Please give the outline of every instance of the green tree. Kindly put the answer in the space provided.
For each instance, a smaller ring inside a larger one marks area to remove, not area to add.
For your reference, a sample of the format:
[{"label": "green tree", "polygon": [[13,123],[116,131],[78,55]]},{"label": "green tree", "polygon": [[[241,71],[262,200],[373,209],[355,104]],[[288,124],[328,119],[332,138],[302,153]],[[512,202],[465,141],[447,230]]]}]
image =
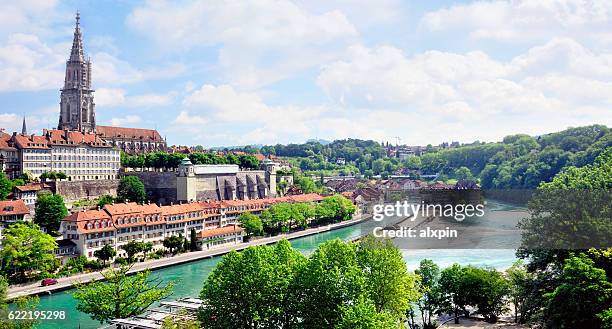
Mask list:
[{"label": "green tree", "polygon": [[109,195],[103,195],[99,197],[97,201],[97,206],[101,208],[108,204],[113,204],[114,200],[113,196]]},{"label": "green tree", "polygon": [[255,156],[248,154],[250,155],[240,155],[239,158],[239,165],[241,168],[252,169],[258,169],[259,167],[259,161]]},{"label": "green tree", "polygon": [[469,168],[468,168],[464,166],[457,168],[454,172],[454,178],[458,179],[459,180],[469,180],[473,179],[473,177],[472,173]]},{"label": "green tree", "polygon": [[142,256],[143,261],[146,260],[148,253],[150,253],[153,249],[153,243],[151,242],[143,242],[142,244],[141,251],[143,254],[143,258]]},{"label": "green tree", "polygon": [[125,201],[129,201],[133,202],[142,203],[146,201],[146,195],[145,188],[143,183],[138,177],[134,176],[126,176],[121,179],[117,191],[117,200],[121,202]]},{"label": "green tree", "polygon": [[528,305],[527,301],[528,295],[528,285],[533,279],[532,275],[527,270],[525,265],[522,261],[518,261],[505,271],[509,284],[509,293],[510,301],[514,308],[515,322],[520,323],[525,323],[527,314],[529,311],[527,307]]},{"label": "green tree", "polygon": [[3,171],[0,171],[0,200],[5,200],[10,193],[12,192],[13,184],[7,177]]},{"label": "green tree", "polygon": [[166,237],[163,241],[163,246],[169,250],[172,254],[175,254],[182,248],[183,244],[183,237],[179,235],[180,236],[176,236],[172,235],[174,236]]},{"label": "green tree", "polygon": [[366,279],[366,285],[369,297],[372,301],[377,312],[384,312],[390,315],[394,319],[398,319],[403,322],[406,311],[412,303],[418,300],[420,296],[416,291],[417,277],[407,271],[406,264],[400,250],[395,246],[391,240],[385,239],[377,239],[371,235],[362,238],[358,244],[356,252],[358,263],[362,269]]},{"label": "green tree", "polygon": [[156,302],[169,296],[172,293],[173,283],[164,284],[160,279],[154,279],[150,278],[150,271],[146,270],[133,275],[128,275],[129,267],[124,266],[117,269],[110,269],[101,273],[104,277],[104,281],[98,281],[87,284],[76,284],[77,291],[72,296],[78,301],[77,310],[89,314],[92,319],[104,323],[116,318],[125,318],[141,314],[151,305]]},{"label": "green tree", "polygon": [[308,264],[297,273],[295,285],[291,290],[295,294],[294,300],[296,304],[297,318],[303,319],[302,328],[333,328],[339,324],[344,308],[357,304],[367,293],[365,278],[358,263],[355,244],[347,244],[338,239],[326,242],[318,247],[309,260]]},{"label": "green tree", "polygon": [[441,303],[440,308],[443,311],[453,315],[455,319],[455,324],[459,324],[459,317],[466,312],[466,308],[468,305],[468,292],[464,288],[463,272],[462,267],[458,264],[453,264],[452,266],[442,270],[439,282],[441,291],[446,297],[445,301]]},{"label": "green tree", "polygon": [[65,206],[64,201],[61,195],[48,192],[42,192],[38,194],[35,206],[35,213],[34,222],[47,230],[47,232],[58,232],[61,221],[69,214]]},{"label": "green tree", "polygon": [[341,318],[334,328],[341,329],[392,329],[399,328],[393,316],[391,316],[387,313],[381,313],[377,311],[375,306],[370,299],[360,298],[356,305],[343,306],[341,310]]},{"label": "green tree", "polygon": [[190,251],[197,251],[198,249],[198,241],[196,233],[195,228],[192,228],[190,232]]},{"label": "green tree", "polygon": [[99,259],[103,261],[105,266],[106,266],[107,261],[110,260],[116,256],[116,252],[114,248],[109,244],[106,244],[101,248],[95,251],[94,252],[94,256]]},{"label": "green tree", "polygon": [[356,210],[355,206],[350,200],[339,194],[336,195],[325,197],[323,201],[319,204],[317,206],[316,210],[318,219],[323,222],[337,222],[350,219]]},{"label": "green tree", "polygon": [[596,315],[609,309],[612,304],[612,283],[608,281],[605,270],[594,267],[594,262],[584,255],[577,257],[572,257],[566,260],[560,279],[560,283],[553,292],[546,295],[548,300],[545,313],[548,325],[553,328],[600,328],[602,324],[602,319]]},{"label": "green tree", "polygon": [[127,259],[129,263],[133,263],[135,260],[134,256],[143,251],[144,249],[144,243],[145,242],[132,240],[127,243],[123,245],[120,246],[121,249],[125,251],[127,255]]},{"label": "green tree", "polygon": [[[35,327],[41,321],[27,318],[23,319],[9,319],[9,309],[7,301],[8,282],[4,277],[0,276],[0,328],[5,329],[30,329]],[[38,297],[20,297],[15,300],[13,304],[17,306],[12,309],[12,311],[25,312],[32,312],[36,311],[39,301]]]},{"label": "green tree", "polygon": [[296,250],[292,248],[288,241],[284,240],[273,246],[262,246],[250,247],[241,252],[233,251],[226,255],[211,273],[204,284],[201,294],[201,298],[207,301],[207,307],[200,310],[200,320],[210,328],[286,328],[295,319],[290,316],[293,303],[289,298],[290,290],[290,285],[297,270],[305,264],[306,258]]},{"label": "green tree", "polygon": [[493,269],[488,269],[471,266],[463,267],[462,285],[467,295],[467,304],[475,308],[475,312],[482,315],[487,322],[497,322],[498,317],[507,310],[507,302],[506,298],[509,292],[509,284],[500,272]]},{"label": "green tree", "polygon": [[418,300],[417,305],[420,311],[422,324],[424,329],[434,329],[438,326],[432,319],[433,316],[437,314],[443,300],[442,293],[439,283],[440,277],[440,270],[437,264],[428,259],[423,259],[420,263],[419,267],[415,272],[421,279],[419,283],[419,290],[423,293],[422,297]]},{"label": "green tree", "polygon": [[2,258],[2,273],[12,282],[24,282],[33,275],[35,275],[39,272],[45,273],[49,273],[58,267],[58,262],[53,252],[58,245],[53,237],[40,231],[39,227],[35,224],[19,223],[15,223],[2,231],[2,249],[0,249],[0,254]]},{"label": "green tree", "polygon": [[261,235],[263,232],[263,224],[261,219],[257,216],[249,212],[244,212],[238,218],[239,223],[240,221],[241,226],[246,232],[249,237],[256,235]]}]

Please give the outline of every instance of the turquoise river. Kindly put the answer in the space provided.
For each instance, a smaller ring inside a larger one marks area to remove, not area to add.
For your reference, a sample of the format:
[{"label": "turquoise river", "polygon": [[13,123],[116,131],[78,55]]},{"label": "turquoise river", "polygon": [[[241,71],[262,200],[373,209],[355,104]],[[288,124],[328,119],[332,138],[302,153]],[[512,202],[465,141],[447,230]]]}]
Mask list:
[{"label": "turquoise river", "polygon": [[[516,259],[514,249],[502,249],[507,241],[500,240],[499,249],[445,249],[423,250],[403,250],[404,257],[410,270],[415,269],[423,258],[432,259],[442,267],[448,266],[454,263],[487,266],[503,269],[509,267]],[[187,296],[198,296],[205,279],[221,259],[219,256],[157,270],[152,273],[164,280],[175,282],[174,291],[171,299]],[[66,314],[66,320],[47,320],[38,325],[37,328],[62,328],[66,329],[77,328],[87,329],[100,327],[99,323],[90,319],[88,315],[76,310],[76,301],[72,296],[73,290],[67,290],[48,295],[40,296],[39,310],[64,310]],[[306,254],[311,253],[317,246],[326,241],[337,238],[348,240],[358,237],[366,231],[371,230],[373,224],[378,225],[382,224],[371,221],[311,236],[291,240],[293,246]],[[486,226],[507,227],[515,227],[517,221],[525,215],[524,209],[497,202],[489,202],[485,216],[481,220]]]}]

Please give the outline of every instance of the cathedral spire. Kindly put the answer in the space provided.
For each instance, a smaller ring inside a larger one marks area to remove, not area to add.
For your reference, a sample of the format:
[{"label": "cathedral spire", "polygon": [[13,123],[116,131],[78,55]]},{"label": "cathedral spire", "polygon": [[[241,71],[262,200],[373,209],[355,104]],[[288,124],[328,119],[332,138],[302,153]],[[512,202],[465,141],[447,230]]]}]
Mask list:
[{"label": "cathedral spire", "polygon": [[95,105],[93,97],[94,90],[91,87],[91,82],[92,64],[90,60],[85,60],[82,35],[80,28],[80,13],[77,12],[72,48],[66,66],[64,86],[61,90],[60,103],[60,115],[58,129],[79,130],[77,131],[91,132],[95,130]]},{"label": "cathedral spire", "polygon": [[77,10],[76,17],[76,21],[74,34],[73,41],[70,58],[70,61],[80,62],[84,62],[84,56],[83,47],[82,36],[80,28],[80,14]]},{"label": "cathedral spire", "polygon": [[26,120],[25,114],[23,117],[22,128],[21,134],[23,135],[27,135]]}]

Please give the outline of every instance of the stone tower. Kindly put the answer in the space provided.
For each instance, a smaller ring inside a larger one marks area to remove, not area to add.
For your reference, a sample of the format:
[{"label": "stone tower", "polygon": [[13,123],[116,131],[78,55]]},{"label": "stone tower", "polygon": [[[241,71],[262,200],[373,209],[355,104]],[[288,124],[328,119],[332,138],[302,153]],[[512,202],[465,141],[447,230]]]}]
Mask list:
[{"label": "stone tower", "polygon": [[65,130],[76,130],[84,132],[93,132],[95,129],[95,105],[93,95],[94,90],[91,87],[91,60],[85,59],[83,47],[82,36],[80,28],[80,16],[77,11],[76,18],[76,23],[72,47],[69,59],[66,64],[66,69],[64,86],[61,90],[60,115],[58,129]]}]

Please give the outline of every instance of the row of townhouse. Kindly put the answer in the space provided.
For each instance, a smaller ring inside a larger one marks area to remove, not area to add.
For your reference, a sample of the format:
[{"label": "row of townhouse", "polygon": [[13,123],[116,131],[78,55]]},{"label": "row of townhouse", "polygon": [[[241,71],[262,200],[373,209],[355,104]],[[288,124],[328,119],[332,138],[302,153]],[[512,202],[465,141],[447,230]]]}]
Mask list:
[{"label": "row of townhouse", "polygon": [[317,194],[306,194],[287,197],[247,200],[205,201],[160,206],[155,204],[118,203],[106,205],[102,209],[76,212],[65,218],[60,225],[60,230],[66,245],[74,245],[75,255],[83,255],[90,259],[95,258],[94,252],[107,244],[111,244],[117,251],[117,256],[126,257],[125,252],[119,247],[131,241],[140,241],[153,243],[153,250],[163,249],[163,240],[172,236],[181,236],[189,238],[193,228],[201,245],[207,248],[222,244],[242,242],[244,230],[238,226],[236,220],[241,213],[248,212],[258,214],[273,204],[283,202],[320,202],[323,198]]}]

